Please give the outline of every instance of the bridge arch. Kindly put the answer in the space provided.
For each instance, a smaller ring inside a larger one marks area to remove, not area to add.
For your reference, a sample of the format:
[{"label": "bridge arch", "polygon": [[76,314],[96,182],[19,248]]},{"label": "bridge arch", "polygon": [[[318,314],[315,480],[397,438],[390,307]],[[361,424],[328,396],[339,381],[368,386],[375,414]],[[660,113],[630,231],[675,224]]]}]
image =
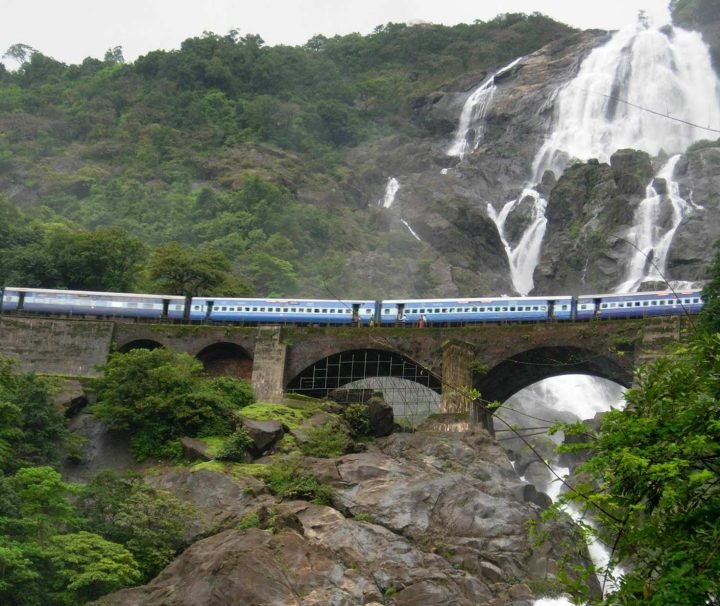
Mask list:
[{"label": "bridge arch", "polygon": [[197,353],[195,357],[202,362],[207,373],[212,376],[227,376],[244,379],[250,381],[252,376],[253,359],[246,349],[232,342],[217,342],[205,347]]},{"label": "bridge arch", "polygon": [[437,393],[441,393],[441,379],[422,365],[399,353],[381,349],[354,349],[336,353],[316,361],[305,368],[287,383],[285,390],[317,398],[324,398],[333,390],[353,382],[368,378],[387,377],[400,378],[417,383]]},{"label": "bridge arch", "polygon": [[526,387],[548,378],[564,375],[573,375],[582,374],[607,379],[626,387],[631,387],[633,377],[632,372],[611,356],[575,346],[553,346],[535,348],[518,353],[496,365],[474,381],[474,386],[480,393],[483,401],[494,401],[505,402],[513,395]]},{"label": "bridge arch", "polygon": [[152,350],[165,347],[163,344],[152,339],[137,339],[126,342],[117,349],[121,353],[127,353],[130,351],[137,349],[143,349]]}]

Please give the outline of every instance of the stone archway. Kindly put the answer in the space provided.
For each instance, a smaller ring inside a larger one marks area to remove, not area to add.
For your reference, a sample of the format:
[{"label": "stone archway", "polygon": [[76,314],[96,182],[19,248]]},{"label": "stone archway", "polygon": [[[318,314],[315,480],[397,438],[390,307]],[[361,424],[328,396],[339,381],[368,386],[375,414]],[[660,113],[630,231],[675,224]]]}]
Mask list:
[{"label": "stone archway", "polygon": [[127,353],[130,351],[138,349],[143,349],[152,350],[165,347],[164,345],[158,342],[151,339],[139,339],[131,341],[124,344],[117,349],[121,353]]},{"label": "stone archway", "polygon": [[206,347],[196,354],[196,358],[202,362],[207,373],[212,376],[226,376],[243,379],[249,381],[252,379],[253,358],[244,348],[234,343],[226,342],[219,342]]},{"label": "stone archway", "polygon": [[628,388],[632,383],[633,376],[631,371],[609,356],[575,346],[553,346],[536,348],[519,353],[499,363],[485,374],[475,380],[474,386],[480,393],[483,401],[496,402],[503,402],[522,389],[547,378],[572,374],[582,374],[607,379]]},{"label": "stone archway", "polygon": [[319,360],[304,369],[287,384],[286,390],[317,398],[324,398],[333,390],[348,384],[365,379],[383,377],[393,377],[415,382],[437,393],[441,393],[441,381],[439,377],[412,360],[396,352],[377,349],[361,349],[339,352]]}]

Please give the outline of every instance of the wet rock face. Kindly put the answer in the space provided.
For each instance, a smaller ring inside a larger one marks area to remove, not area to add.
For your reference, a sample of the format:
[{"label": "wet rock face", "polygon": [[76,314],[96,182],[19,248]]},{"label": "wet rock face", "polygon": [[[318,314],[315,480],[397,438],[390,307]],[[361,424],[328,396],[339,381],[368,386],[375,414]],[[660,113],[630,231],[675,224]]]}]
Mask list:
[{"label": "wet rock face", "polygon": [[[532,598],[532,592],[517,579],[551,579],[556,569],[554,550],[569,530],[563,524],[551,530],[552,540],[541,548],[530,543],[526,524],[538,519],[545,501],[536,493],[525,490],[501,447],[485,432],[446,433],[430,431],[381,437],[369,451],[334,459],[305,459],[304,468],[336,489],[332,507],[297,501],[282,503],[266,491],[258,480],[233,478],[207,469],[194,472],[184,469],[160,471],[149,477],[153,484],[193,503],[202,513],[197,535],[207,537],[194,543],[147,585],[118,592],[102,599],[107,606],[126,606],[261,604],[317,606],[331,604],[384,604],[390,595],[394,604],[484,604],[498,606]],[[239,518],[254,511],[263,529],[236,530]]]}]

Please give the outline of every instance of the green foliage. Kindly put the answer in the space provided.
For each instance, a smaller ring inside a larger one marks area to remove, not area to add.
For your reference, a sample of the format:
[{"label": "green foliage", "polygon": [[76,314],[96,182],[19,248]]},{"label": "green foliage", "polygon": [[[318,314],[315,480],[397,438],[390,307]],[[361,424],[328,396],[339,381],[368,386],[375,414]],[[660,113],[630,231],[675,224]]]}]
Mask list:
[{"label": "green foliage", "polygon": [[204,433],[208,435],[228,435],[236,429],[233,411],[250,401],[250,393],[247,387],[232,388],[226,380],[212,379],[206,376],[201,363],[187,354],[177,354],[164,349],[147,350],[137,349],[125,354],[114,353],[103,368],[103,376],[95,382],[98,402],[91,410],[111,428],[129,431],[132,437],[131,442],[136,454],[142,458],[172,456],[178,452],[177,439],[184,436],[195,437]]},{"label": "green foliage", "polygon": [[302,453],[308,456],[327,458],[340,456],[346,453],[351,441],[344,429],[338,423],[328,422],[319,427],[314,427],[308,430],[306,439],[300,446]]},{"label": "green foliage", "polygon": [[194,509],[188,504],[180,501],[168,493],[157,490],[146,484],[140,476],[134,474],[120,475],[102,471],[85,488],[78,501],[78,509],[85,520],[84,527],[110,541],[124,545],[134,557],[144,580],[150,580],[187,545],[186,529],[192,520]]},{"label": "green foliage", "polygon": [[607,599],[606,603],[667,605],[714,604],[720,591],[720,465],[720,422],[720,333],[706,333],[698,336],[692,344],[640,371],[634,388],[626,393],[627,407],[622,411],[612,411],[604,415],[601,432],[589,440],[591,459],[580,468],[585,481],[568,497],[595,511],[600,535],[606,544],[615,546],[613,561],[630,563],[617,593]]},{"label": "green foliage", "polygon": [[278,404],[255,403],[244,407],[240,413],[243,417],[256,420],[275,420],[287,426],[292,429],[299,428],[306,419],[319,410],[318,406],[314,405],[314,401],[305,406],[290,406]]},{"label": "green foliage", "polygon": [[263,477],[270,490],[281,499],[290,500],[296,499],[307,500],[319,504],[328,505],[332,503],[333,493],[331,488],[320,483],[315,477],[301,469],[296,460],[288,459],[281,463],[275,463],[267,467]]},{"label": "green foliage", "polygon": [[704,304],[703,309],[699,317],[699,329],[708,332],[720,332],[720,242],[716,242],[715,247],[716,253],[713,261],[710,265],[707,272],[709,279],[704,288],[702,294]]},{"label": "green foliage", "polygon": [[82,532],[54,536],[50,541],[50,547],[48,551],[49,560],[53,568],[56,589],[53,593],[59,603],[71,605],[81,604],[126,586],[131,585],[140,580],[141,576],[140,571],[131,553],[121,545],[106,540],[94,533]]},{"label": "green foliage", "polygon": [[63,449],[63,443],[67,436],[65,420],[60,412],[50,402],[50,385],[47,381],[32,374],[20,373],[16,372],[13,360],[0,356],[0,471],[11,472],[24,465],[34,464],[41,465],[59,463]]},{"label": "green foliage", "polygon": [[353,436],[361,436],[366,435],[369,431],[370,427],[369,410],[367,404],[357,403],[352,403],[343,410],[343,417],[350,428]]},{"label": "green foliage", "polygon": [[239,427],[233,434],[226,439],[217,454],[215,458],[220,460],[235,461],[241,462],[246,459],[248,450],[253,444],[253,440],[248,433],[243,427]]},{"label": "green foliage", "polygon": [[[350,241],[360,254],[373,248],[375,237],[364,212],[339,210],[335,200],[321,201],[313,192],[338,192],[346,175],[345,156],[353,146],[390,135],[425,136],[427,124],[411,120],[412,104],[466,73],[484,73],[570,33],[570,29],[543,16],[511,14],[491,21],[453,26],[385,24],[370,35],[316,36],[303,46],[266,46],[259,36],[208,33],[185,40],[179,50],[150,52],[132,64],[124,63],[121,47],[109,48],[103,60],[88,58],[79,65],[64,65],[21,43],[8,50],[23,64],[16,73],[0,68],[0,111],[4,117],[0,146],[0,168],[8,182],[22,184],[24,220],[0,224],[0,279],[7,284],[108,289],[178,287],[175,292],[197,289],[207,282],[216,283],[218,269],[225,278],[213,287],[214,294],[325,294],[323,282],[340,281]],[[222,252],[230,266],[212,255],[205,267],[193,267],[194,280],[173,280],[166,270],[172,258],[164,255],[156,279],[142,284],[143,272],[128,270],[146,259],[127,249],[127,267],[117,263],[120,251],[135,244],[135,237],[150,249],[173,242],[203,258],[206,250]],[[428,260],[420,260],[421,289],[434,288],[435,279]],[[117,238],[100,233],[115,228]],[[359,297],[363,285],[351,284]]]},{"label": "green foliage", "polygon": [[189,297],[207,294],[244,296],[249,294],[248,288],[236,281],[230,272],[230,263],[221,251],[207,248],[191,249],[183,247],[176,243],[171,242],[162,245],[153,251],[148,266],[149,275],[161,292]]}]

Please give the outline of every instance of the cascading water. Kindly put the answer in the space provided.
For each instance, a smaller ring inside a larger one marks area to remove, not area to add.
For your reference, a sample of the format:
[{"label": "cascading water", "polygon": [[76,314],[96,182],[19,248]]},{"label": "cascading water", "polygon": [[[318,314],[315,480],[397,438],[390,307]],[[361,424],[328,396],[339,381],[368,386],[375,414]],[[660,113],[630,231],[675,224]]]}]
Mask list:
[{"label": "cascading water", "polygon": [[390,208],[394,201],[396,195],[400,188],[400,185],[397,179],[393,177],[389,177],[387,182],[385,191],[383,199],[378,201],[378,205],[384,208]]},{"label": "cascading water", "polygon": [[616,32],[605,46],[594,49],[583,63],[577,76],[559,92],[555,107],[555,125],[533,161],[533,178],[536,183],[547,169],[553,170],[558,177],[572,159],[586,160],[592,157],[606,163],[616,150],[624,148],[641,149],[656,157],[661,151],[668,153],[682,153],[692,143],[708,135],[707,127],[720,124],[720,87],[711,63],[709,51],[699,34],[668,26],[653,28],[641,22]]},{"label": "cascading water", "polygon": [[[547,223],[545,216],[546,200],[542,198],[538,192],[527,187],[517,199],[506,202],[499,214],[489,202],[487,206],[488,214],[495,224],[508,257],[512,284],[516,291],[525,297],[533,288],[533,273],[541,252],[541,246]],[[510,214],[529,199],[532,204],[531,219],[517,245],[513,248],[509,242],[505,230],[505,223]]]},{"label": "cascading water", "polygon": [[[446,154],[462,159],[468,150],[469,141],[472,137],[472,150],[477,148],[483,136],[486,112],[492,104],[493,96],[496,90],[496,77],[512,69],[522,58],[517,58],[512,62],[491,75],[479,85],[468,98],[463,107],[453,141]],[[471,138],[471,130],[475,130]]]},{"label": "cascading water", "polygon": [[[665,274],[668,253],[674,235],[684,217],[696,207],[685,201],[679,194],[679,184],[673,180],[674,169],[681,155],[677,154],[668,161],[657,174],[655,179],[663,179],[666,184],[666,193],[656,191],[652,183],[647,186],[645,198],[638,207],[635,218],[635,224],[625,238],[632,243],[634,250],[624,281],[614,290],[619,293],[637,291],[643,282],[654,281],[666,282]],[[670,210],[669,225],[667,220],[663,218]],[[679,285],[671,284],[672,288]]]},{"label": "cascading water", "polygon": [[[655,28],[643,22],[616,32],[605,45],[592,51],[582,64],[577,76],[556,94],[554,124],[532,163],[530,181],[518,199],[505,203],[499,212],[488,203],[488,214],[495,222],[508,255],[513,287],[524,295],[533,289],[532,275],[537,264],[545,228],[545,200],[531,187],[540,182],[546,170],[552,170],[558,178],[571,161],[595,158],[606,163],[617,149],[630,148],[646,151],[652,156],[683,153],[691,143],[708,136],[708,128],[720,124],[720,86],[710,61],[710,55],[699,34],[668,26]],[[638,212],[638,225],[628,239],[645,254],[631,261],[631,268],[619,289],[635,290],[643,281],[657,278],[645,255],[652,256],[654,264],[662,271],[674,233],[690,207],[680,196],[672,177],[678,158],[674,156],[656,176],[666,180],[668,194],[661,196],[648,190],[649,201]],[[494,75],[479,85],[465,104],[453,142],[447,153],[462,159],[479,145],[484,129],[484,120],[496,91]],[[566,392],[567,382],[558,377],[559,385],[546,382],[541,386],[526,390],[519,397],[523,400],[538,398],[557,415],[566,414],[562,407],[568,402],[577,403],[597,383],[585,376],[583,390],[569,398]],[[517,214],[526,222],[523,232],[514,249],[507,236],[506,223]],[[600,568],[607,566],[608,554],[604,547],[596,543],[589,548]],[[550,492],[560,489],[561,483],[546,477],[539,488]],[[606,410],[618,402],[612,398],[606,399],[595,394],[594,399]],[[570,604],[567,600],[543,599],[534,606]],[[525,477],[539,476],[524,469],[517,469]],[[533,204],[531,214],[524,205],[529,203]],[[660,206],[670,203],[671,212]],[[664,227],[658,227],[664,217]]]}]

